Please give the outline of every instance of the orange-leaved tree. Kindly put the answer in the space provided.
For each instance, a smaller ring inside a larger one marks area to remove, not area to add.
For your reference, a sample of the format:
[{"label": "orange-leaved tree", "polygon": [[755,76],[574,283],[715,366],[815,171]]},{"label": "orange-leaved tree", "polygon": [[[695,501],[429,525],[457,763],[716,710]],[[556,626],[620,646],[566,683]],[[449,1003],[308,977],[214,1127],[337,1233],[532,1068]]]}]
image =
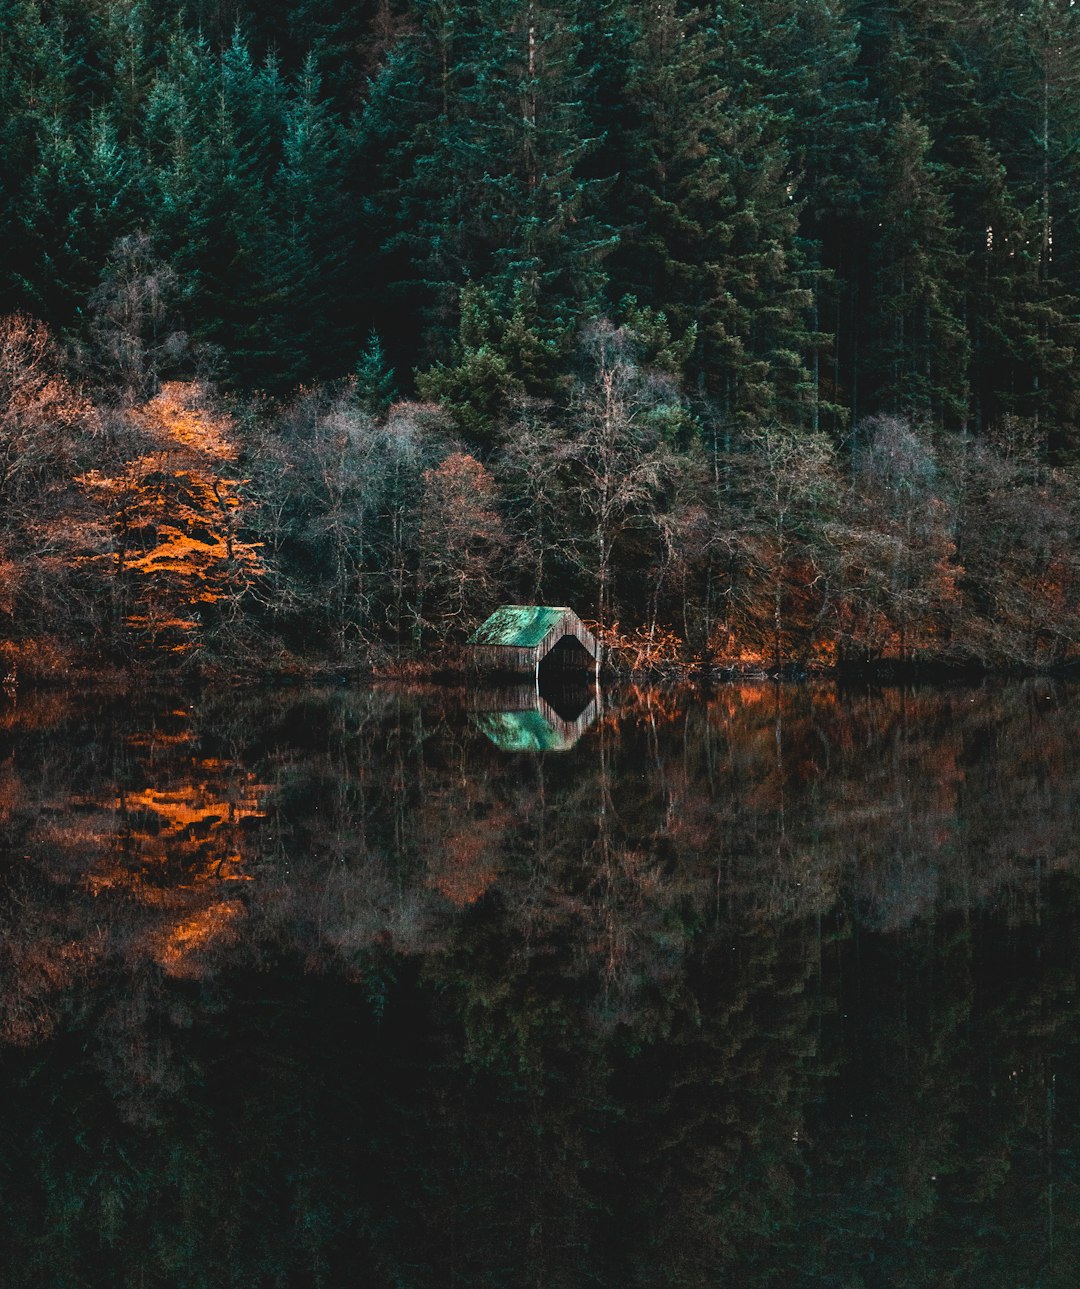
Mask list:
[{"label": "orange-leaved tree", "polygon": [[127,643],[136,650],[162,650],[187,656],[200,650],[238,620],[243,603],[264,570],[259,545],[245,536],[244,521],[249,508],[237,467],[238,452],[230,418],[215,410],[201,384],[176,382],[164,385],[156,397],[126,413],[127,427],[133,434],[135,449],[118,468],[109,472],[94,470],[80,476],[79,483],[99,504],[99,549],[88,557],[110,567],[117,611]]},{"label": "orange-leaved tree", "polygon": [[469,624],[474,617],[485,615],[499,582],[498,574],[505,542],[504,524],[495,508],[497,487],[489,471],[471,455],[458,452],[448,455],[440,465],[424,471],[421,521],[419,537],[420,554],[417,616],[420,622],[444,635]]}]

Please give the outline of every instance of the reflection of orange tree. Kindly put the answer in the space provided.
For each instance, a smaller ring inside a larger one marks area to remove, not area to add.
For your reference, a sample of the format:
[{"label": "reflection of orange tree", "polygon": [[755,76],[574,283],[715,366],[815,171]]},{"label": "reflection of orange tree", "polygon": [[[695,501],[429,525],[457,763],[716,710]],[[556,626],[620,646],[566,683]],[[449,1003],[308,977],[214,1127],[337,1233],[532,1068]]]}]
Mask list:
[{"label": "reflection of orange tree", "polygon": [[[102,755],[102,745],[73,739],[70,761],[54,739],[52,758],[0,758],[0,853],[17,839],[24,862],[0,881],[0,1042],[32,1043],[49,1034],[75,990],[112,963],[152,989],[160,974],[197,979],[213,971],[223,955],[238,944],[251,897],[253,836],[265,812],[267,789],[251,769],[230,758],[199,755],[200,731],[189,709],[159,712],[153,726],[141,721],[124,742],[134,757]],[[0,717],[0,733],[31,744],[71,717],[70,698],[33,695]],[[218,710],[209,722],[219,736],[225,714]],[[262,925],[274,901],[264,895],[260,905]],[[120,993],[115,1006],[129,1006]]]},{"label": "reflection of orange tree", "polygon": [[[251,880],[243,861],[239,831],[245,820],[262,818],[261,790],[250,774],[222,783],[219,776],[230,768],[213,760],[196,761],[191,779],[165,788],[146,788],[122,793],[114,804],[122,824],[112,854],[88,876],[88,889],[94,894],[133,897],[139,907],[159,909],[163,915],[139,942],[165,970],[174,975],[198,974],[197,952],[232,939],[234,924],[244,913],[244,905],[235,897],[222,898],[230,888],[222,884]],[[177,881],[176,866],[182,867],[182,876]]]},{"label": "reflection of orange tree", "polygon": [[[425,885],[456,907],[463,908],[476,903],[499,881],[506,865],[505,848],[509,839],[515,836],[521,823],[521,814],[502,799],[487,774],[454,775],[453,781],[439,786],[429,783],[417,816],[422,855],[427,871]],[[467,754],[459,744],[456,754],[463,759]]]},{"label": "reflection of orange tree", "polygon": [[98,499],[103,511],[99,548],[88,559],[111,563],[123,622],[138,644],[185,655],[205,644],[208,628],[226,623],[263,569],[257,543],[244,540],[241,532],[246,509],[242,480],[232,476],[238,452],[230,436],[231,422],[207,406],[204,391],[197,384],[165,384],[158,396],[129,416],[141,450],[113,474],[92,471],[80,477],[81,487]]}]

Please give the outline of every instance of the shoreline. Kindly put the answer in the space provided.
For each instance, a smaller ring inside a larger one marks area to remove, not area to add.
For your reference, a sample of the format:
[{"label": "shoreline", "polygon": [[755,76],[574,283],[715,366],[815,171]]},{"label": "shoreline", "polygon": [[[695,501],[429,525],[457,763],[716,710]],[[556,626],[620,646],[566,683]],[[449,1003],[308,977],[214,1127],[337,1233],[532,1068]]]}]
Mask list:
[{"label": "shoreline", "polygon": [[[20,658],[0,675],[0,703],[15,701],[19,693],[73,690],[125,692],[140,688],[158,690],[180,687],[289,688],[306,685],[421,686],[438,690],[469,687],[496,688],[533,682],[531,676],[479,671],[463,657],[443,657],[424,662],[377,663],[370,659],[343,664],[329,661],[273,667],[244,664],[233,666],[214,664],[170,669],[136,664],[96,663],[91,659],[69,660],[63,665],[38,668]],[[708,689],[734,683],[756,682],[777,684],[832,683],[838,686],[978,683],[1032,679],[1080,681],[1080,659],[1050,666],[997,665],[976,660],[936,659],[909,660],[889,659],[821,665],[788,664],[778,668],[697,660],[651,663],[633,667],[603,664],[599,677],[601,685],[647,684]],[[592,686],[594,676],[589,671],[581,676],[582,687]],[[549,687],[574,687],[574,682],[562,679]]]}]

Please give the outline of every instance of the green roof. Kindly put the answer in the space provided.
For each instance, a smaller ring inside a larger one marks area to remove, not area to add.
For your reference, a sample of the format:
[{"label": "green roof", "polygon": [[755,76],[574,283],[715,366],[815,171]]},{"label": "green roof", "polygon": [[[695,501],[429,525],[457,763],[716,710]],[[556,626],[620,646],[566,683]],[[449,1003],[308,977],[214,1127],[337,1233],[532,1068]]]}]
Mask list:
[{"label": "green roof", "polygon": [[482,714],[475,718],[476,724],[500,750],[508,752],[529,752],[560,751],[569,746],[569,741],[551,726],[539,710],[530,710]]},{"label": "green roof", "polygon": [[469,640],[470,644],[527,648],[534,648],[541,644],[548,632],[565,615],[571,611],[565,607],[530,606],[508,605],[496,610],[472,635]]}]

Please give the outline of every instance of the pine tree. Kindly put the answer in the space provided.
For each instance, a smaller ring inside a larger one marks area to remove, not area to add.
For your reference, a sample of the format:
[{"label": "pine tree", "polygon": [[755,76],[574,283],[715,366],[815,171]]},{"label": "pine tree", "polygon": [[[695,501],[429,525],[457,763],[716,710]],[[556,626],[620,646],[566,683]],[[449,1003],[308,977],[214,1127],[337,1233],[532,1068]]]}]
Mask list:
[{"label": "pine tree", "polygon": [[344,275],[347,258],[344,197],[340,179],[344,167],[341,129],[321,96],[320,78],[310,55],[286,104],[282,124],[281,165],[273,181],[273,225],[271,257],[263,265],[265,311],[260,319],[269,336],[271,353],[266,374],[277,388],[286,388],[314,374],[323,377],[343,374],[349,351],[355,347],[355,319],[348,304],[358,284]]},{"label": "pine tree", "polygon": [[5,313],[28,304],[26,272],[30,260],[29,243],[32,237],[33,217],[26,218],[27,211],[41,212],[30,188],[39,146],[48,118],[60,111],[64,93],[63,62],[45,26],[36,0],[0,0],[0,227],[4,229],[5,253],[0,260],[0,311]]},{"label": "pine tree", "polygon": [[811,292],[799,244],[795,177],[769,105],[749,91],[744,65],[751,54],[748,32],[737,9],[711,16],[667,2],[632,6],[637,34],[630,87],[637,112],[625,188],[631,223],[613,269],[617,284],[648,305],[665,310],[678,331],[696,323],[699,348],[694,360],[698,386],[712,395],[727,423],[776,415],[807,420],[813,400],[806,360],[812,344],[808,327]]},{"label": "pine tree", "polygon": [[1034,146],[1027,149],[1025,180],[1035,193],[1039,219],[1039,293],[1029,326],[1037,336],[1032,375],[1032,407],[1054,453],[1071,456],[1080,450],[1074,427],[1080,411],[1080,233],[1080,46],[1080,14],[1069,0],[1038,0],[1022,14],[1021,26],[1029,67],[1026,102],[1030,141]]},{"label": "pine tree", "polygon": [[27,255],[21,266],[23,289],[38,314],[66,327],[81,327],[85,320],[86,302],[113,243],[133,226],[139,212],[138,158],[133,149],[122,143],[108,109],[102,108],[83,121],[68,124],[56,119],[40,139],[38,156],[22,213]]},{"label": "pine tree", "polygon": [[160,25],[154,16],[150,0],[125,0],[124,3],[111,4],[104,9],[102,36],[102,58],[106,66],[110,114],[120,138],[126,142],[137,132],[142,119],[146,98],[153,84],[155,68],[160,55]]},{"label": "pine tree", "polygon": [[799,209],[798,243],[812,297],[810,316],[811,421],[814,427],[827,422],[837,431],[853,415],[850,370],[855,358],[854,331],[858,316],[857,289],[864,272],[867,246],[872,239],[871,211],[878,182],[879,129],[864,72],[859,66],[858,27],[845,0],[772,0],[767,4],[744,7],[741,17],[753,34],[743,40],[757,55],[743,73],[749,80],[758,74],[758,93],[782,131]]},{"label": "pine tree", "polygon": [[378,334],[373,330],[369,335],[367,344],[356,366],[355,375],[355,394],[358,405],[368,414],[375,417],[383,415],[397,396],[394,371],[389,366]]},{"label": "pine tree", "polygon": [[[1059,448],[1075,406],[1075,270],[1068,266],[1068,210],[1075,209],[1075,138],[1078,120],[1076,15],[1071,4],[1048,1],[1018,10],[1007,0],[982,0],[975,6],[956,0],[896,0],[860,6],[864,65],[876,87],[895,142],[905,114],[925,127],[929,144],[922,163],[932,171],[940,202],[948,206],[949,253],[930,253],[922,279],[967,334],[963,347],[949,346],[950,362],[964,362],[963,349],[971,353],[969,412],[957,381],[945,401],[950,419],[985,431],[998,417],[1015,412],[1036,417]],[[886,240],[891,233],[889,193],[882,193],[879,219]],[[1060,251],[1057,233],[1059,208],[1063,216]],[[878,269],[887,252],[878,249]]]},{"label": "pine tree", "polygon": [[967,366],[969,345],[960,315],[959,281],[961,267],[947,194],[931,157],[931,140],[926,126],[905,113],[895,125],[886,141],[879,212],[880,230],[872,261],[876,334],[867,362],[879,406],[956,422],[966,416],[968,401]]},{"label": "pine tree", "polygon": [[221,347],[230,366],[243,382],[258,384],[275,367],[279,339],[267,325],[274,312],[274,298],[266,283],[266,267],[272,260],[272,216],[267,199],[270,177],[280,152],[281,124],[266,111],[266,98],[275,106],[279,101],[276,80],[266,81],[254,64],[239,31],[211,68],[212,96],[205,147],[210,169],[205,212],[211,237],[200,265],[199,297],[204,308],[209,339]]},{"label": "pine tree", "polygon": [[270,195],[275,178],[283,169],[283,139],[287,92],[273,59],[256,67],[239,32],[219,57],[178,27],[168,45],[166,67],[148,98],[146,132],[154,162],[151,199],[157,240],[192,297],[193,326],[198,338],[218,347],[241,383],[258,385],[276,380],[290,383],[297,377],[297,357],[280,321],[286,309],[284,281]]},{"label": "pine tree", "polygon": [[[582,162],[596,143],[586,129],[578,37],[572,5],[514,0],[490,0],[468,11],[427,2],[417,6],[421,29],[389,62],[367,105],[364,129],[369,148],[378,139],[389,163],[385,183],[375,199],[388,226],[387,250],[409,259],[407,290],[423,310],[428,355],[438,357],[455,333],[460,290],[468,282],[481,284],[506,318],[524,298],[533,312],[532,327],[544,338],[559,338],[596,306],[603,280],[602,260],[613,235],[594,213],[599,194],[596,182],[580,175]],[[519,354],[504,354],[512,369],[520,365]]]},{"label": "pine tree", "polygon": [[165,259],[171,264],[195,302],[192,326],[204,338],[214,333],[214,321],[206,321],[202,296],[204,263],[212,251],[217,253],[212,222],[212,195],[208,189],[213,180],[210,113],[213,100],[212,56],[205,42],[191,37],[180,23],[176,23],[166,43],[164,63],[147,96],[141,132],[147,159],[146,198],[151,216],[150,230]]}]

